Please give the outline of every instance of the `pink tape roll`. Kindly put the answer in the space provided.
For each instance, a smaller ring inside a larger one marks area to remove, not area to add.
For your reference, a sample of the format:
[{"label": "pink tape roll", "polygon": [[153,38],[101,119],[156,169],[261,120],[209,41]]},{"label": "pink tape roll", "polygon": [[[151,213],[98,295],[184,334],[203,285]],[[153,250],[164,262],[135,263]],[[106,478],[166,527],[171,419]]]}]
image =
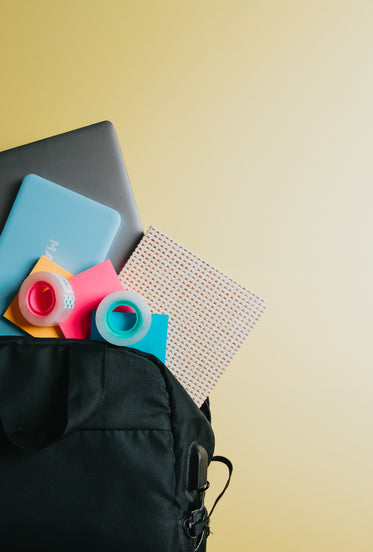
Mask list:
[{"label": "pink tape roll", "polygon": [[20,310],[25,319],[31,324],[35,326],[54,326],[67,319],[73,309],[75,300],[73,290],[67,279],[60,275],[48,272],[43,271],[32,273],[25,279],[20,288],[18,301]]}]

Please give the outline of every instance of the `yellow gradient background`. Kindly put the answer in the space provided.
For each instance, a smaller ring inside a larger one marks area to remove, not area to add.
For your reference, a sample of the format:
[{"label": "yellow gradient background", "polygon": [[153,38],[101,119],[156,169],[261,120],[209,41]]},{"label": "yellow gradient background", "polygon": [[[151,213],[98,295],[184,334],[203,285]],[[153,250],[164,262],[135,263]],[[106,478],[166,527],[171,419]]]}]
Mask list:
[{"label": "yellow gradient background", "polygon": [[[373,453],[372,294],[373,272],[372,242],[373,160],[373,3],[369,0],[264,0],[112,1],[0,1],[0,150],[109,118],[116,128],[145,230],[152,223],[268,301],[268,310],[213,392],[212,403],[217,454],[230,456],[235,466],[231,487],[214,514],[208,552],[369,552],[373,551]],[[224,466],[212,468],[208,504],[224,485]]]}]

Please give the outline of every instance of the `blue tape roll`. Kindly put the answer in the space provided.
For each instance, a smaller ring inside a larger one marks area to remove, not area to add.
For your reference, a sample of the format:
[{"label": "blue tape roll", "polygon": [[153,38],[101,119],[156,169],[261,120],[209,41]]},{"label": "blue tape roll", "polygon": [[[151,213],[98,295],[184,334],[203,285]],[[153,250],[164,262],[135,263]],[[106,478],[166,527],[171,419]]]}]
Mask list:
[{"label": "blue tape roll", "polygon": [[[122,346],[129,346],[139,341],[145,336],[149,329],[151,324],[151,311],[144,298],[140,295],[134,292],[126,291],[120,291],[109,294],[102,300],[97,309],[96,314],[96,323],[97,329],[104,340],[115,345]],[[130,328],[126,330],[121,330],[113,325],[111,319],[111,314],[117,307],[126,306],[134,310],[136,317],[134,325]]]}]

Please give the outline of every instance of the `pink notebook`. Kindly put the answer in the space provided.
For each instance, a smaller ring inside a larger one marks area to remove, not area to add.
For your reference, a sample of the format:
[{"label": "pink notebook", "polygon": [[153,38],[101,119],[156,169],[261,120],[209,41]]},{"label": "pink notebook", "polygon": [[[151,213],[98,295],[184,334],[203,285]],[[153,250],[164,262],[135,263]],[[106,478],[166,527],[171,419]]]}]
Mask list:
[{"label": "pink notebook", "polygon": [[160,312],[169,315],[166,361],[167,366],[188,392],[198,406],[202,404],[224,372],[232,358],[259,320],[266,307],[264,300],[227,276],[152,226],[145,235],[119,275],[121,281],[126,289],[138,292],[144,296],[150,307],[152,312]]}]

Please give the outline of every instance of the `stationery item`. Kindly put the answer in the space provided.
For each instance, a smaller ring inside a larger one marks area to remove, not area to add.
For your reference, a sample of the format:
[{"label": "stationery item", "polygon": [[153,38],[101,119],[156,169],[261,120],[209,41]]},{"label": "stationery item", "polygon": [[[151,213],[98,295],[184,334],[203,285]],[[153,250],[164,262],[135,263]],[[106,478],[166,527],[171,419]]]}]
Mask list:
[{"label": "stationery item", "polygon": [[[112,344],[119,346],[127,346],[135,344],[143,338],[149,330],[151,322],[151,313],[149,307],[143,297],[136,293],[128,291],[118,291],[110,294],[103,299],[98,306],[95,319],[97,330],[104,340]],[[128,307],[134,311],[135,317],[133,324],[127,328],[120,328],[113,323],[111,316],[115,310],[120,307]]]},{"label": "stationery item", "polygon": [[118,232],[107,254],[118,272],[132,252],[143,235],[141,223],[114,127],[108,120],[98,123],[24,145],[0,153],[0,233],[4,225],[23,178],[30,173],[37,174],[69,189],[115,209],[120,214],[122,221]]},{"label": "stationery item", "polygon": [[[18,293],[4,313],[5,318],[26,332],[35,337],[44,338],[48,337],[53,338],[64,338],[63,334],[59,327],[60,326],[36,326],[32,325],[25,319],[20,311],[18,299],[19,295]],[[52,272],[60,275],[67,279],[71,278],[72,274],[45,256],[42,256],[35,265],[30,274],[41,271]]]},{"label": "stationery item", "polygon": [[[0,310],[1,314],[17,292],[25,276],[36,261],[43,254],[63,266],[67,267],[73,272],[77,273],[104,260],[119,227],[120,217],[116,211],[36,175],[27,175],[23,182],[0,238]],[[5,319],[0,319],[0,335],[20,335],[19,330],[11,325]]]},{"label": "stationery item", "polygon": [[[128,345],[128,347],[137,349],[144,352],[152,354],[164,363],[166,358],[167,333],[168,323],[168,316],[163,314],[151,314],[151,325],[144,337],[132,345]],[[134,326],[136,319],[136,314],[133,312],[121,312],[115,311],[111,313],[111,322],[114,327],[121,330],[127,330]],[[92,317],[91,340],[98,341],[105,341],[99,333],[97,329],[95,319],[97,313],[93,310]]]},{"label": "stationery item", "polygon": [[[100,302],[109,294],[116,291],[123,291],[123,287],[114,268],[109,259],[72,277],[69,281],[75,296],[75,304],[74,309],[68,319],[60,324],[60,328],[66,338],[85,339],[89,339],[91,326],[91,314],[92,310],[96,310]],[[130,310],[127,306],[125,310]]]},{"label": "stationery item", "polygon": [[119,276],[125,288],[142,294],[153,312],[166,312],[169,316],[166,364],[197,404],[200,407],[225,370],[242,343],[260,319],[266,307],[263,300],[191,252],[156,228],[151,226],[125,266]]},{"label": "stationery item", "polygon": [[20,311],[26,320],[31,324],[37,326],[54,326],[67,319],[71,313],[74,306],[74,293],[67,279],[58,274],[43,271],[41,272],[35,272],[27,277],[22,284],[20,288],[18,299]]}]

